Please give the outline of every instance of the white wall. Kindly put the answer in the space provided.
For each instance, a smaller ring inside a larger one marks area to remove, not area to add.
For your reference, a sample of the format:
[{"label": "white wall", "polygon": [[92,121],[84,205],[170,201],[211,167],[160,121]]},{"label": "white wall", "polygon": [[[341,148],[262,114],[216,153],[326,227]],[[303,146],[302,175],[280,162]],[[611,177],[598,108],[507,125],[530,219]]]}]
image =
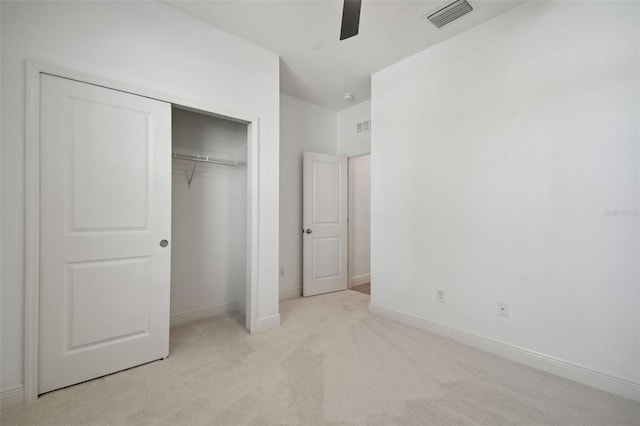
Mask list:
[{"label": "white wall", "polygon": [[280,104],[280,265],[285,273],[280,279],[280,287],[281,297],[292,297],[301,295],[302,281],[302,156],[305,151],[329,154],[337,154],[337,112],[281,93]]},{"label": "white wall", "polygon": [[[425,320],[540,354],[543,358],[564,361],[579,374],[599,371],[589,377],[640,390],[638,244],[639,88],[639,14],[637,2],[546,2],[524,4],[490,21],[375,74],[372,83],[372,278],[373,282],[372,309]],[[497,301],[509,304],[509,318],[497,316]],[[435,302],[436,287],[446,291],[446,303]]]},{"label": "white wall", "polygon": [[345,109],[338,112],[338,153],[342,155],[352,156],[370,153],[371,145],[371,130],[357,134],[356,129],[356,124],[360,122],[366,121],[371,119],[371,101],[366,101]]},{"label": "white wall", "polygon": [[14,2],[2,1],[1,5],[2,73],[2,207],[2,359],[0,389],[6,389],[23,383],[23,353],[25,161],[24,111],[25,107],[25,59],[32,58],[76,71],[242,113],[259,117],[260,197],[258,320],[265,324],[278,319],[278,295],[279,89],[279,60],[277,55],[156,2]]},{"label": "white wall", "polygon": [[[193,170],[193,162],[173,159],[172,201],[171,317],[174,324],[213,314],[236,311],[244,313],[246,290],[246,222],[247,168],[204,163],[198,163],[190,187],[187,182]],[[174,151],[185,154],[207,155],[220,159],[247,161],[247,125],[242,123],[173,108],[172,137]]]},{"label": "white wall", "polygon": [[349,274],[350,286],[362,284],[370,282],[370,159],[370,155],[349,158],[348,163],[349,175],[348,179],[349,191]]}]

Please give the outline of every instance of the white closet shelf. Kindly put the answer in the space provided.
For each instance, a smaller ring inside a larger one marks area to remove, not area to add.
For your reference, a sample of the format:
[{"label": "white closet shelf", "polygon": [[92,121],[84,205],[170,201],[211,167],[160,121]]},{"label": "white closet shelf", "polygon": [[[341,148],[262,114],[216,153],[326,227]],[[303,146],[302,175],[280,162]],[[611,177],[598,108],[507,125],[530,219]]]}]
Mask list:
[{"label": "white closet shelf", "polygon": [[207,156],[202,155],[184,154],[173,152],[172,156],[174,160],[175,159],[182,160],[193,161],[194,163],[193,169],[190,176],[187,178],[188,184],[188,188],[190,188],[196,169],[199,163],[204,163],[217,164],[242,167],[247,165],[246,161],[219,159]]},{"label": "white closet shelf", "polygon": [[199,162],[217,164],[233,166],[246,166],[248,162],[244,161],[223,159],[220,159],[208,156],[202,155],[185,154],[181,153],[173,152],[172,156],[174,160],[175,159]]}]

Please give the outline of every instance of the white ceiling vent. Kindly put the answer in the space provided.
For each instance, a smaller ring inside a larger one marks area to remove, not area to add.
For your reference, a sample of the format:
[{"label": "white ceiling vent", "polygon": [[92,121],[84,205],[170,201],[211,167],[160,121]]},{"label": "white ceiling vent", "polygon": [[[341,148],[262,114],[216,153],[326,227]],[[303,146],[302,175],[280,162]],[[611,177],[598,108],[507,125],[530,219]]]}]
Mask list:
[{"label": "white ceiling vent", "polygon": [[456,0],[434,12],[424,16],[425,17],[438,28],[439,28],[457,19],[473,10],[472,6],[465,0]]}]

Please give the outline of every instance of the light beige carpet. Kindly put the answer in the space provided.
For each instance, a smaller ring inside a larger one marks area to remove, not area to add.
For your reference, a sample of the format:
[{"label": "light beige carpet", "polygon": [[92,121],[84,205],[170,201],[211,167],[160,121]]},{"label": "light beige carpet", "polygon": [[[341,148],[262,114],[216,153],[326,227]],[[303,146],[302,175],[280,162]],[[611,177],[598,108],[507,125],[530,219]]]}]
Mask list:
[{"label": "light beige carpet", "polygon": [[493,425],[640,425],[640,404],[537,371],[419,330],[367,314],[369,296],[351,290],[316,297],[286,301],[281,304],[282,323],[280,327],[252,335],[245,333],[238,316],[223,316],[173,329],[170,358],[48,394],[31,404],[3,411],[1,425],[402,425],[441,425],[458,424]]}]

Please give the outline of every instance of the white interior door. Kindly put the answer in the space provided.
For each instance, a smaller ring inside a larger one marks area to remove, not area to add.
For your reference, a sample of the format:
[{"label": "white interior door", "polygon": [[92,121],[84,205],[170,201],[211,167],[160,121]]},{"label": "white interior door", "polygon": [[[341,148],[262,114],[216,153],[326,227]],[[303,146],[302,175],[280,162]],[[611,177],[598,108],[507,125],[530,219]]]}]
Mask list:
[{"label": "white interior door", "polygon": [[171,111],[170,104],[106,88],[43,74],[41,80],[40,121],[41,166],[40,203],[40,296],[38,393],[42,393],[166,357],[169,348],[170,247],[161,240],[169,239],[171,222]]},{"label": "white interior door", "polygon": [[304,153],[303,172],[303,296],[309,296],[346,289],[348,280],[347,265],[347,157],[313,153]]}]

